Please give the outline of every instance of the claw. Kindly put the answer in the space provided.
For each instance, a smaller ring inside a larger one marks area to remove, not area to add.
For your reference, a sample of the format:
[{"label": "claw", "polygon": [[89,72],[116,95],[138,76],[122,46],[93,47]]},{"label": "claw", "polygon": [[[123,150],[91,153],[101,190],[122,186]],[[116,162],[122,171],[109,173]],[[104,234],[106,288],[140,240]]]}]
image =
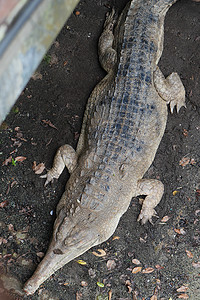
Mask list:
[{"label": "claw", "polygon": [[153,216],[159,218],[159,216],[158,216],[156,211],[153,209],[148,208],[148,209],[143,211],[143,209],[140,213],[140,216],[139,214],[137,221],[139,222],[140,220],[143,226],[148,220],[153,226],[154,224],[152,220],[152,218]]},{"label": "claw", "polygon": [[176,106],[177,112],[178,114],[179,112],[181,107],[185,107],[186,108],[185,100],[181,100],[177,99],[179,100],[172,100],[170,103],[170,110],[172,114],[174,110],[175,105]]},{"label": "claw", "polygon": [[54,177],[48,172],[49,173],[40,176],[40,178],[47,178],[44,185],[46,187],[49,182],[53,182],[54,181]]}]

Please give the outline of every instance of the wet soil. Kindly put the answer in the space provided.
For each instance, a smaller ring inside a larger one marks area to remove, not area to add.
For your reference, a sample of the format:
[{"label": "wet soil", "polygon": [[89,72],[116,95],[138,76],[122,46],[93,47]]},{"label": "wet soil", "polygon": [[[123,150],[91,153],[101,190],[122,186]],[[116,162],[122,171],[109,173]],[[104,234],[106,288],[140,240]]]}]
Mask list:
[{"label": "wet soil", "polygon": [[[89,251],[79,258],[86,262],[86,266],[79,264],[74,260],[58,271],[45,282],[33,296],[14,296],[15,299],[53,299],[57,300],[72,299],[159,299],[166,300],[179,298],[197,300],[200,294],[199,220],[200,210],[199,206],[200,194],[200,144],[199,63],[200,59],[199,52],[200,45],[199,20],[200,5],[198,1],[180,0],[169,11],[166,18],[164,51],[159,65],[165,76],[176,70],[180,76],[186,89],[186,100],[187,108],[182,108],[180,113],[169,114],[166,130],[154,161],[145,177],[161,179],[165,186],[165,193],[157,209],[160,219],[154,219],[154,225],[148,224],[142,226],[136,221],[140,210],[140,205],[137,198],[133,199],[128,210],[121,219],[113,238]],[[26,281],[32,274],[47,248],[52,232],[56,206],[62,194],[69,175],[65,169],[59,180],[44,188],[44,180],[34,173],[32,169],[33,162],[39,163],[44,162],[47,169],[51,167],[53,158],[58,147],[66,143],[76,147],[86,103],[89,95],[94,87],[105,74],[98,62],[97,44],[109,6],[115,6],[120,12],[128,1],[86,0],[81,1],[38,68],[37,72],[30,81],[1,127],[0,138],[0,262],[1,275],[0,300],[5,298],[2,284],[20,289],[17,285]],[[100,257],[96,256],[91,252],[100,248],[106,252],[106,256]],[[1,164],[11,156],[13,160],[5,166]],[[16,157],[26,157],[24,161],[16,161]],[[110,259],[111,266],[106,265]]]}]

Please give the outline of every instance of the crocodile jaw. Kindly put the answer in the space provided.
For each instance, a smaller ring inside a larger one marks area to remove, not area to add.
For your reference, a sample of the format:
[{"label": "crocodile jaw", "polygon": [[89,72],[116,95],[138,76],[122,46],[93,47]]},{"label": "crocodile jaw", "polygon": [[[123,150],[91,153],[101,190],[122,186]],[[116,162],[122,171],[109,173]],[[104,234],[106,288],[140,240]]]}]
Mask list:
[{"label": "crocodile jaw", "polygon": [[[89,243],[84,244],[80,243],[82,245],[76,245],[75,247],[71,247],[71,249],[64,250],[61,248],[63,247],[55,248],[55,243],[51,243],[47,252],[45,256],[38,266],[33,275],[25,284],[23,289],[27,295],[31,295],[35,293],[35,292],[43,282],[59,269],[72,260],[77,257],[84,253],[88,250],[93,246],[99,243],[95,242],[94,240]],[[63,250],[58,250],[61,249]]]}]

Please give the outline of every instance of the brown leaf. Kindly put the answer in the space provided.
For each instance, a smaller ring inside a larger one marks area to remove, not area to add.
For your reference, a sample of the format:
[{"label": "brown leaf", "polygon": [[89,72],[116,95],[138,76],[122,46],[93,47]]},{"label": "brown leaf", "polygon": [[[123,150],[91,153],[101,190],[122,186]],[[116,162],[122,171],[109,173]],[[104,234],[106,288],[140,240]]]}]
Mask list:
[{"label": "brown leaf", "polygon": [[157,300],[157,296],[155,295],[154,295],[149,299],[152,300]]},{"label": "brown leaf", "polygon": [[54,126],[50,120],[42,120],[43,123],[57,130],[58,130],[56,126]]},{"label": "brown leaf", "polygon": [[147,274],[152,273],[154,270],[154,268],[150,267],[145,268],[147,269],[142,270],[142,273]]},{"label": "brown leaf", "polygon": [[200,261],[196,263],[194,262],[192,262],[192,266],[195,268],[200,268]]},{"label": "brown leaf", "polygon": [[183,235],[187,234],[186,233],[183,228],[177,229],[175,228],[174,231],[178,234]]},{"label": "brown leaf", "polygon": [[193,254],[188,250],[185,250],[186,253],[189,258],[193,258]]},{"label": "brown leaf", "polygon": [[199,209],[195,211],[195,214],[197,217],[200,212],[200,209]]},{"label": "brown leaf", "polygon": [[7,163],[11,163],[12,159],[12,156],[8,157],[2,164],[2,166],[7,165],[9,164]]},{"label": "brown leaf", "polygon": [[36,80],[40,79],[41,80],[42,78],[42,74],[38,72],[36,72],[30,77],[34,80]]},{"label": "brown leaf", "polygon": [[16,183],[17,185],[17,181],[15,179],[11,184],[10,187],[12,188]]},{"label": "brown leaf", "polygon": [[141,264],[141,262],[137,259],[133,259],[132,262],[133,263],[137,265]]},{"label": "brown leaf", "polygon": [[188,131],[185,129],[183,129],[183,134],[186,138],[188,135]]},{"label": "brown leaf", "polygon": [[82,293],[77,291],[76,294],[76,300],[81,300],[82,296]]},{"label": "brown leaf", "polygon": [[164,267],[159,265],[158,263],[157,265],[156,263],[155,268],[159,270],[164,269]]},{"label": "brown leaf", "polygon": [[45,167],[45,164],[43,163],[39,163],[41,164],[36,165],[36,161],[34,161],[33,164],[32,168],[35,173],[36,174],[40,174],[44,171]]},{"label": "brown leaf", "polygon": [[19,156],[15,158],[15,161],[23,162],[23,161],[27,159],[28,158],[21,156]]},{"label": "brown leaf", "polygon": [[112,290],[109,290],[108,294],[109,298],[108,300],[111,300],[112,296]]},{"label": "brown leaf", "polygon": [[116,264],[115,260],[108,260],[106,264],[107,265],[107,269],[109,270],[113,270],[116,266]]},{"label": "brown leaf", "polygon": [[96,250],[100,253],[98,253],[94,251],[93,250],[92,254],[98,257],[101,257],[106,256],[106,253],[103,249],[100,249]]},{"label": "brown leaf", "polygon": [[37,252],[36,255],[41,258],[44,257],[44,253],[42,252]]},{"label": "brown leaf", "polygon": [[86,287],[88,286],[88,283],[85,281],[81,281],[81,286]]},{"label": "brown leaf", "polygon": [[9,231],[14,231],[14,227],[13,224],[9,224],[8,227]]},{"label": "brown leaf", "polygon": [[0,203],[0,208],[3,208],[7,206],[8,204],[8,200],[6,200]]},{"label": "brown leaf", "polygon": [[186,294],[182,294],[177,296],[179,297],[177,298],[187,299],[190,297]]},{"label": "brown leaf", "polygon": [[139,272],[141,272],[142,268],[143,267],[135,267],[134,269],[133,267],[132,273],[135,274]]},{"label": "brown leaf", "polygon": [[182,286],[176,290],[178,291],[176,292],[186,292],[188,289],[188,287],[183,285],[184,286]]},{"label": "brown leaf", "polygon": [[168,221],[170,218],[170,217],[166,215],[167,216],[164,216],[161,220],[161,222],[165,222],[164,223]]},{"label": "brown leaf", "polygon": [[119,240],[121,238],[119,236],[115,236],[111,239],[114,240]]},{"label": "brown leaf", "polygon": [[189,164],[190,160],[190,158],[188,157],[183,157],[179,162],[179,166],[180,164],[183,168],[184,167],[188,164]]}]

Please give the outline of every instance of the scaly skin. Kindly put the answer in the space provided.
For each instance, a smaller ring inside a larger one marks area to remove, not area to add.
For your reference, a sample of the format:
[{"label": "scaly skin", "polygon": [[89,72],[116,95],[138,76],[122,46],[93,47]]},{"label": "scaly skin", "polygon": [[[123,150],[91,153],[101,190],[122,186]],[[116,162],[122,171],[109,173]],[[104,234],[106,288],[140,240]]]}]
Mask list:
[{"label": "scaly skin", "polygon": [[126,212],[132,197],[142,194],[146,195],[138,220],[144,224],[156,214],[154,209],[161,199],[164,190],[163,185],[160,181],[152,179],[142,179],[154,159],[158,147],[165,130],[167,117],[167,103],[170,103],[171,112],[176,105],[178,110],[185,105],[185,91],[178,75],[174,72],[166,80],[157,66],[162,53],[164,17],[168,9],[175,1],[171,0],[133,0],[127,5],[115,26],[114,10],[107,17],[104,25],[104,29],[99,41],[99,55],[101,64],[108,74],[94,89],[88,101],[85,114],[81,133],[76,151],[69,145],[62,146],[58,151],[55,157],[53,167],[46,175],[46,184],[55,178],[59,177],[64,167],[67,167],[71,175],[67,183],[65,191],[57,207],[57,218],[54,225],[53,236],[46,255],[31,278],[25,283],[24,290],[27,294],[33,294],[44,281],[57,270],[92,247],[108,239],[114,232],[122,215]]}]

